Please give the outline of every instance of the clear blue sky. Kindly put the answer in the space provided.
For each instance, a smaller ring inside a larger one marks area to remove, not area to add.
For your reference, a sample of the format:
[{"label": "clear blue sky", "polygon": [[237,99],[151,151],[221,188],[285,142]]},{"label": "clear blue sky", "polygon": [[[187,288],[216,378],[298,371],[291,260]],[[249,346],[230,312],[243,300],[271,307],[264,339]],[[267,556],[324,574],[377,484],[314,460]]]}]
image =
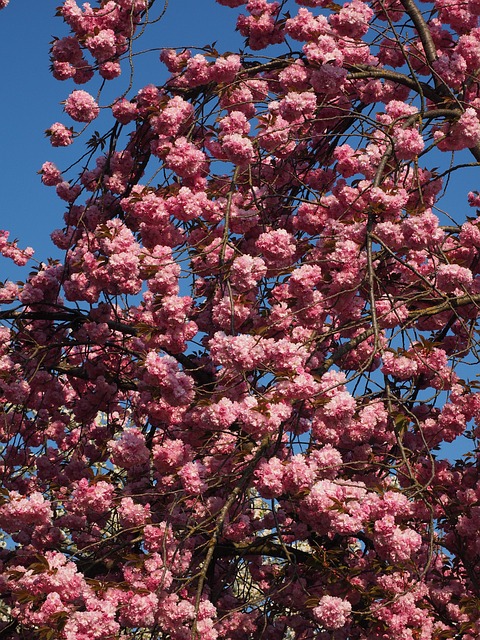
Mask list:
[{"label": "clear blue sky", "polygon": [[[82,141],[78,140],[69,149],[53,149],[43,132],[54,122],[59,121],[71,127],[72,121],[64,113],[61,103],[74,88],[84,88],[94,93],[92,86],[79,87],[71,81],[61,82],[54,80],[49,71],[49,44],[54,36],[61,37],[68,35],[68,29],[61,18],[55,16],[55,10],[60,4],[60,0],[11,0],[7,8],[0,12],[0,81],[3,97],[0,103],[1,168],[0,211],[0,228],[11,231],[10,239],[18,238],[20,246],[33,246],[36,260],[45,261],[49,256],[62,257],[49,238],[52,229],[64,226],[62,218],[65,207],[55,194],[54,189],[43,186],[37,173],[45,160],[53,161],[61,170],[83,154]],[[135,43],[135,50],[165,47],[188,46],[202,46],[217,41],[219,50],[237,50],[244,41],[234,30],[236,11],[219,5],[213,0],[170,0],[166,14],[161,21],[148,27],[144,37]],[[159,52],[155,51],[135,58],[135,90],[149,83],[161,84],[166,78],[164,67],[158,60]],[[10,262],[0,257],[0,281],[10,278],[16,280],[24,277],[24,273]],[[108,88],[112,99],[122,93],[128,84],[128,78],[126,73]],[[103,128],[100,119],[91,124],[91,130],[106,130],[111,122],[105,118]],[[157,16],[164,2],[158,0],[152,17]]]}]

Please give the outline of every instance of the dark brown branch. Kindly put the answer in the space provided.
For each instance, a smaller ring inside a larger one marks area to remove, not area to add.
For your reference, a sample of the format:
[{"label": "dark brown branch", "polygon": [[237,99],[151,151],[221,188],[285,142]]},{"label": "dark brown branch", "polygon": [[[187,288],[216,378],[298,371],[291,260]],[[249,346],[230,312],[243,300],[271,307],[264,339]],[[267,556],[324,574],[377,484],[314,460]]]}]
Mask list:
[{"label": "dark brown branch", "polygon": [[437,58],[436,47],[428,26],[420,10],[413,0],[401,0],[402,5],[414,24],[423,46],[427,60],[431,66]]},{"label": "dark brown branch", "polygon": [[[53,367],[49,367],[49,370],[64,375],[71,376],[88,381],[93,381],[91,375],[82,367],[68,367],[57,366]],[[102,374],[107,382],[115,384],[120,390],[127,391],[133,391],[138,389],[137,383],[132,381],[122,380],[118,377],[107,372],[102,373]]]},{"label": "dark brown branch", "polygon": [[298,563],[303,563],[312,566],[316,564],[315,558],[312,553],[298,549],[294,547],[281,545],[269,540],[262,540],[249,544],[239,544],[223,542],[218,544],[215,549],[215,557],[232,557],[265,556],[271,558],[277,558],[291,562],[293,558]]},{"label": "dark brown branch", "polygon": [[442,102],[444,98],[434,89],[429,85],[414,79],[404,74],[392,70],[373,67],[366,65],[357,65],[346,68],[350,70],[346,78],[352,80],[374,78],[379,78],[392,81],[410,88],[416,92],[420,87],[424,95],[432,101],[437,104]]}]

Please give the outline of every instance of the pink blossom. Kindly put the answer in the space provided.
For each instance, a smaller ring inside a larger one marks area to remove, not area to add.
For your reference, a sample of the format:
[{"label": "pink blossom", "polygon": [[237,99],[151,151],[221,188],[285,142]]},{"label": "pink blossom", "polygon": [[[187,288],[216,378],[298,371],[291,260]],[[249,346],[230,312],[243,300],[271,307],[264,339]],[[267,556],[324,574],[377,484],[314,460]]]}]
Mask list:
[{"label": "pink blossom", "polygon": [[338,48],[336,39],[329,35],[322,35],[314,42],[310,42],[303,46],[303,50],[309,62],[316,64],[322,65],[330,63],[339,66],[343,65],[344,57],[342,51]]},{"label": "pink blossom", "polygon": [[222,108],[243,112],[248,117],[253,117],[256,112],[256,108],[253,102],[253,94],[249,87],[245,82],[238,86],[236,84],[223,94],[219,103]]},{"label": "pink blossom", "polygon": [[304,520],[309,522],[315,526],[317,530],[325,533],[333,531],[343,534],[353,535],[364,526],[364,521],[369,516],[365,501],[367,493],[363,483],[353,483],[346,481],[333,481],[325,479],[317,482],[312,486],[310,492],[302,502],[301,511]]},{"label": "pink blossom", "polygon": [[76,4],[75,0],[65,0],[62,7],[61,12],[63,17],[68,24],[74,29],[80,29],[82,24],[82,12],[80,8]]},{"label": "pink blossom", "polygon": [[480,194],[476,191],[470,191],[468,194],[468,201],[470,206],[475,207],[476,207],[480,206]]},{"label": "pink blossom", "polygon": [[162,229],[168,221],[168,212],[164,199],[159,197],[152,191],[143,192],[141,196],[134,192],[131,200],[124,198],[121,202],[124,211],[133,216],[137,221],[156,225]]},{"label": "pink blossom", "polygon": [[53,43],[51,51],[54,60],[65,63],[70,63],[74,65],[80,64],[83,60],[83,56],[81,48],[77,38],[73,36],[69,36],[60,39],[56,39]]},{"label": "pink blossom", "polygon": [[292,18],[289,18],[286,23],[286,30],[289,36],[300,41],[308,41],[317,39],[322,33],[327,33],[331,32],[331,28],[329,26],[326,18],[322,15],[314,16],[312,12],[302,8],[298,10],[297,15]]},{"label": "pink blossom", "polygon": [[92,67],[86,63],[82,63],[80,67],[77,68],[73,79],[76,84],[84,84],[88,82],[92,79],[94,75],[94,71]]},{"label": "pink blossom", "polygon": [[209,83],[212,79],[212,69],[204,55],[198,54],[191,57],[187,60],[184,78],[183,77],[185,83],[191,86],[200,86]]},{"label": "pink blossom", "polygon": [[55,79],[62,81],[75,77],[77,72],[77,68],[68,62],[62,62],[55,60],[52,65],[52,74]]},{"label": "pink blossom", "polygon": [[162,445],[155,445],[153,448],[153,459],[155,468],[162,473],[171,473],[188,461],[190,456],[190,447],[180,440],[166,439]]},{"label": "pink blossom", "polygon": [[117,512],[120,517],[120,524],[124,527],[138,527],[145,524],[150,516],[150,505],[144,505],[135,503],[131,497],[121,499],[120,504],[117,508]]},{"label": "pink blossom", "polygon": [[468,71],[471,73],[480,66],[480,58],[479,37],[480,33],[478,28],[472,30],[471,34],[465,34],[460,36],[455,50],[465,61]]},{"label": "pink blossom", "polygon": [[467,288],[473,283],[473,276],[472,272],[469,268],[463,267],[457,264],[444,264],[439,266],[436,275],[437,285],[441,291],[453,291],[458,287]]},{"label": "pink blossom", "polygon": [[330,23],[341,36],[347,36],[353,38],[360,38],[368,32],[368,23],[372,18],[374,13],[370,7],[360,0],[351,0],[353,2],[345,3],[339,12],[330,16]]},{"label": "pink blossom", "polygon": [[220,120],[219,124],[222,134],[232,134],[237,133],[245,135],[249,134],[250,128],[250,124],[247,118],[243,112],[239,111],[231,111],[229,114]]},{"label": "pink blossom", "polygon": [[165,548],[174,547],[175,541],[171,529],[164,523],[160,523],[160,525],[155,526],[150,524],[146,525],[144,531],[146,548],[150,552],[154,552]]},{"label": "pink blossom", "polygon": [[461,245],[465,247],[480,247],[480,229],[478,224],[473,223],[469,222],[465,222],[462,226],[461,232],[459,237]]},{"label": "pink blossom", "polygon": [[467,68],[466,61],[458,51],[453,51],[455,52],[442,54],[433,62],[433,67],[440,78],[450,86],[457,88],[459,88],[464,81]]},{"label": "pink blossom", "polygon": [[34,614],[29,616],[30,620],[29,621],[35,624],[42,624],[49,623],[54,626],[55,622],[55,619],[61,616],[67,616],[70,612],[70,608],[64,605],[59,594],[55,592],[49,592],[46,596],[45,600],[39,610]]},{"label": "pink blossom", "polygon": [[231,54],[224,57],[218,57],[215,61],[213,66],[210,71],[213,81],[220,83],[229,83],[233,82],[237,74],[241,68],[241,61],[239,55]]},{"label": "pink blossom", "polygon": [[192,105],[179,96],[175,96],[168,101],[166,105],[158,115],[154,115],[150,121],[153,129],[159,136],[173,136],[178,134],[180,130],[186,127],[190,123],[194,113],[194,109]]},{"label": "pink blossom", "polygon": [[165,203],[165,207],[170,214],[181,220],[187,221],[192,220],[201,216],[212,216],[217,217],[219,208],[218,204],[213,202],[204,191],[194,192],[188,187],[181,187],[176,196],[168,199]]},{"label": "pink blossom", "polygon": [[121,75],[121,67],[119,62],[115,61],[108,61],[99,65],[99,75],[103,78],[107,80],[112,80],[116,78]]},{"label": "pink blossom", "polygon": [[296,216],[294,220],[294,225],[296,229],[303,230],[314,235],[321,232],[325,225],[327,217],[327,213],[324,208],[315,203],[309,203],[303,202],[298,208]]},{"label": "pink blossom", "polygon": [[55,186],[62,181],[61,172],[53,163],[49,162],[45,162],[42,166],[40,173],[41,175],[42,183],[47,186]]},{"label": "pink blossom", "polygon": [[312,117],[317,106],[317,102],[315,94],[311,92],[289,92],[279,104],[279,112],[283,118],[288,121],[294,121],[300,119]]},{"label": "pink blossom", "polygon": [[337,475],[339,469],[343,462],[342,456],[340,452],[329,444],[326,445],[318,449],[312,450],[311,458],[314,462],[317,474],[322,479],[334,479]]},{"label": "pink blossom", "polygon": [[337,597],[325,595],[321,598],[318,605],[312,609],[312,613],[316,620],[320,622],[322,626],[328,629],[339,629],[345,626],[352,609],[350,602]]},{"label": "pink blossom", "polygon": [[238,291],[248,291],[255,287],[260,280],[265,276],[267,269],[263,260],[259,257],[253,257],[249,255],[243,255],[235,259],[232,265],[230,273],[232,284]]},{"label": "pink blossom", "polygon": [[409,528],[402,529],[395,525],[393,517],[388,515],[375,522],[375,530],[376,534],[375,541],[375,545],[377,549],[383,557],[387,557],[393,562],[404,561],[409,559],[414,552],[418,550],[422,542],[420,534]]},{"label": "pink blossom", "polygon": [[373,6],[376,14],[380,20],[394,20],[395,22],[401,20],[404,13],[403,7],[398,0],[387,0],[383,5],[379,3],[375,3]]},{"label": "pink blossom", "polygon": [[399,160],[410,160],[422,152],[424,148],[424,141],[422,135],[415,129],[405,129],[397,128],[394,135],[395,141],[395,153]]},{"label": "pink blossom", "polygon": [[24,266],[33,255],[35,251],[30,247],[23,249],[19,249],[16,241],[8,241],[9,232],[0,230],[0,254],[7,258],[11,259],[17,266]]},{"label": "pink blossom", "polygon": [[215,303],[212,314],[212,320],[218,328],[228,331],[233,325],[237,331],[247,320],[251,315],[251,309],[248,305],[238,301],[232,300],[230,296],[224,296],[221,298],[216,295]]},{"label": "pink blossom", "polygon": [[338,391],[326,404],[323,410],[325,415],[325,416],[338,420],[349,420],[353,415],[356,408],[356,404],[355,400],[348,391]]},{"label": "pink blossom", "polygon": [[226,429],[232,425],[238,417],[241,411],[239,403],[233,402],[228,398],[224,397],[217,402],[210,405],[202,412],[202,421],[211,428],[218,429]]},{"label": "pink blossom", "polygon": [[328,0],[296,0],[297,4],[310,7],[323,7],[328,6]]},{"label": "pink blossom", "polygon": [[418,371],[418,364],[415,359],[405,355],[397,355],[388,351],[383,354],[383,361],[382,372],[386,375],[391,375],[400,380],[407,380],[416,375]]},{"label": "pink blossom", "polygon": [[138,111],[135,104],[124,98],[115,102],[112,107],[112,113],[115,118],[122,124],[127,124],[133,120],[135,120],[138,115]]},{"label": "pink blossom", "polygon": [[279,497],[284,491],[283,480],[285,471],[285,467],[279,459],[274,457],[269,460],[262,460],[259,464],[255,472],[255,484],[257,489],[264,498],[270,498]]},{"label": "pink blossom", "polygon": [[478,143],[480,139],[480,122],[476,111],[472,108],[467,108],[460,118],[455,128],[459,130],[459,135],[464,143],[465,146],[469,148]]},{"label": "pink blossom", "polygon": [[474,147],[480,141],[480,122],[477,115],[476,110],[470,107],[466,109],[457,122],[443,125],[441,129],[434,132],[434,138],[437,142],[438,148],[443,151],[454,151]]},{"label": "pink blossom", "polygon": [[112,504],[114,489],[113,485],[104,481],[100,481],[90,485],[87,479],[83,478],[78,482],[76,489],[72,493],[72,511],[87,514],[91,513],[95,516],[101,515],[108,511]]},{"label": "pink blossom", "polygon": [[191,52],[187,50],[183,50],[182,52],[178,53],[173,49],[163,49],[160,55],[160,60],[166,65],[168,70],[172,73],[178,73],[185,67],[188,60],[191,56]]},{"label": "pink blossom", "polygon": [[38,527],[50,524],[52,520],[53,514],[50,504],[39,492],[33,492],[27,497],[21,496],[18,492],[12,491],[9,495],[9,501],[0,506],[0,526],[6,531],[10,533],[21,530],[29,525],[34,525]]},{"label": "pink blossom", "polygon": [[111,637],[115,637],[119,633],[120,626],[114,619],[115,612],[112,610],[108,611],[107,607],[103,607],[98,609],[74,612],[69,617],[63,630],[65,640],[100,640],[108,634]]},{"label": "pink blossom", "polygon": [[308,355],[307,349],[300,343],[291,341],[291,340],[282,338],[277,340],[273,339],[267,339],[263,341],[262,345],[264,352],[265,363],[269,362],[271,367],[277,370],[294,372],[302,374]]},{"label": "pink blossom", "polygon": [[285,465],[283,479],[284,491],[294,494],[310,490],[316,478],[316,465],[312,463],[312,461],[307,462],[304,457],[305,456],[299,454],[294,456],[288,460],[288,464]]},{"label": "pink blossom", "polygon": [[170,356],[165,356],[161,357],[151,350],[145,358],[145,364],[146,374],[143,378],[147,384],[157,386],[167,402],[174,406],[188,405],[192,401],[194,396],[193,385],[193,379],[179,369],[177,362]]},{"label": "pink blossom", "polygon": [[6,281],[0,288],[0,303],[12,302],[18,295],[20,290],[18,285],[10,281]]},{"label": "pink blossom", "polygon": [[405,219],[401,227],[405,241],[410,248],[415,249],[421,249],[425,247],[433,247],[438,246],[445,236],[444,231],[440,228],[438,218],[432,211],[427,209],[425,212],[419,215]]},{"label": "pink blossom", "polygon": [[210,347],[212,356],[215,361],[226,366],[247,370],[255,368],[261,363],[264,358],[264,346],[261,338],[246,334],[235,336],[228,336],[221,332],[216,332],[210,342]]},{"label": "pink blossom", "polygon": [[267,2],[267,0],[250,0],[247,4],[247,9],[251,14],[250,16],[240,15],[237,21],[237,28],[243,36],[247,38],[249,47],[254,50],[261,50],[269,45],[281,43],[284,39],[283,32],[275,18],[279,11],[280,5],[278,2]]},{"label": "pink blossom", "polygon": [[45,594],[55,592],[59,594],[63,603],[72,603],[83,597],[88,596],[89,589],[82,574],[78,572],[74,563],[68,560],[64,554],[56,551],[47,551],[44,552],[45,564],[44,571],[39,572],[20,566],[14,568],[18,571],[18,577],[15,581],[21,589],[33,595],[40,593]]},{"label": "pink blossom", "polygon": [[261,252],[263,258],[269,267],[280,267],[290,263],[295,253],[296,248],[294,237],[284,229],[278,229],[261,234],[256,242],[256,246]]},{"label": "pink blossom", "polygon": [[144,114],[150,112],[148,111],[158,107],[161,96],[161,91],[155,84],[149,84],[144,87],[138,91],[137,96],[137,107],[140,113]]},{"label": "pink blossom", "polygon": [[193,177],[200,174],[206,170],[207,166],[206,157],[204,153],[184,137],[181,137],[176,139],[173,145],[170,149],[165,159],[166,166],[171,169],[181,177]]},{"label": "pink blossom", "polygon": [[418,109],[414,106],[406,103],[399,100],[391,100],[385,107],[385,113],[389,115],[392,119],[397,119],[401,118],[405,116],[409,116],[418,113]]},{"label": "pink blossom", "polygon": [[182,482],[184,489],[190,493],[199,494],[206,490],[207,485],[203,480],[206,471],[204,465],[198,461],[187,462],[179,471],[178,474]]},{"label": "pink blossom", "polygon": [[252,163],[255,157],[255,153],[253,145],[249,138],[237,133],[224,135],[222,138],[222,148],[228,160],[229,160],[235,164],[242,166],[247,165]]},{"label": "pink blossom", "polygon": [[[279,80],[283,88],[286,89],[296,91],[304,91],[308,89],[308,84],[309,72],[306,68],[302,60],[296,60],[293,64],[282,70],[279,75]],[[288,20],[287,25],[288,27]]]},{"label": "pink blossom", "polygon": [[378,320],[381,326],[391,328],[402,323],[407,319],[409,314],[407,306],[404,304],[395,304],[394,301],[385,297],[376,301],[375,305]]},{"label": "pink blossom", "polygon": [[116,45],[115,32],[111,29],[104,29],[99,31],[93,36],[88,37],[85,42],[85,45],[90,52],[98,61],[102,62],[114,56],[116,52]]},{"label": "pink blossom", "polygon": [[73,130],[64,126],[63,124],[57,122],[57,123],[52,124],[50,128],[46,130],[46,135],[50,138],[50,142],[54,147],[58,147],[69,146],[73,141]]},{"label": "pink blossom", "polygon": [[117,4],[119,5],[129,13],[133,10],[135,12],[144,11],[147,6],[147,0],[116,0]]},{"label": "pink blossom", "polygon": [[138,428],[133,427],[124,431],[118,440],[113,440],[109,441],[108,445],[112,455],[112,459],[115,464],[126,469],[131,469],[138,466],[144,466],[148,461],[151,453],[145,444],[145,438]]},{"label": "pink blossom", "polygon": [[94,98],[88,93],[82,90],[74,90],[69,96],[65,102],[65,110],[72,119],[79,122],[89,122],[96,118],[99,114],[100,110]]},{"label": "pink blossom", "polygon": [[331,63],[326,63],[319,68],[314,70],[311,77],[311,83],[316,92],[321,95],[338,95],[344,86],[347,74],[346,69],[343,68]]},{"label": "pink blossom", "polygon": [[261,147],[280,156],[292,151],[295,147],[295,142],[290,138],[291,130],[291,124],[280,115],[277,115],[274,121],[264,128],[259,135],[258,140]]},{"label": "pink blossom", "polygon": [[156,612],[159,602],[157,595],[153,593],[143,595],[139,594],[131,594],[121,611],[121,624],[131,627],[153,627],[156,619]]},{"label": "pink blossom", "polygon": [[294,270],[288,282],[288,288],[292,295],[300,298],[306,296],[322,282],[323,276],[322,269],[317,265],[311,265],[305,264]]},{"label": "pink blossom", "polygon": [[405,61],[404,53],[398,45],[398,43],[392,39],[388,38],[384,38],[381,42],[378,56],[379,60],[382,64],[390,66],[394,68],[401,67]]},{"label": "pink blossom", "polygon": [[[461,438],[475,445],[480,433],[480,398],[467,367],[457,367],[475,360],[473,331],[478,318],[480,226],[477,219],[441,213],[443,193],[479,145],[480,0],[436,0],[418,14],[399,0],[218,0],[232,8],[246,51],[221,54],[215,48],[163,50],[160,57],[171,75],[161,87],[161,76],[109,104],[112,128],[94,134],[81,161],[42,165],[41,180],[63,199],[63,219],[51,236],[64,259],[40,262],[21,282],[0,283],[0,462],[0,526],[9,538],[0,558],[0,586],[9,619],[0,619],[0,634],[49,635],[66,640],[94,640],[161,635],[173,639],[309,638],[426,640],[463,633],[467,640],[480,636],[471,576],[461,568],[480,552],[480,478],[474,447],[463,463],[441,458],[438,447]],[[124,62],[137,72],[143,47],[135,37],[157,19],[148,0],[62,0],[59,10],[69,34],[51,44],[52,71],[56,79],[84,83],[98,73],[100,86],[119,75]],[[72,92],[64,106],[75,121],[90,122],[101,111],[93,90]],[[32,254],[0,231],[0,254],[23,266]],[[53,146],[67,146],[81,134],[57,122],[46,132]],[[480,194],[470,191],[467,204],[480,210]],[[248,53],[273,45],[263,56]]]}]

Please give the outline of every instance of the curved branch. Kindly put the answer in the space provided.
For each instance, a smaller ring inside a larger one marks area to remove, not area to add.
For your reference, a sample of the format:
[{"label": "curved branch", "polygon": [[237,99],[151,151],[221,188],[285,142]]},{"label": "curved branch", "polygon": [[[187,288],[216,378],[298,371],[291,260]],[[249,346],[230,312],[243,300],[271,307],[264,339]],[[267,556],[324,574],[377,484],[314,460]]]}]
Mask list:
[{"label": "curved branch", "polygon": [[375,78],[379,78],[392,81],[410,88],[415,91],[418,91],[418,87],[420,86],[424,95],[436,104],[442,102],[444,98],[437,91],[427,84],[416,80],[404,74],[392,70],[373,67],[366,65],[356,65],[345,68],[352,70],[347,74],[347,79],[353,80]]},{"label": "curved branch", "polygon": [[437,58],[436,47],[427,24],[420,10],[413,0],[400,0],[406,12],[412,20],[418,33],[424,49],[426,57],[431,66]]}]

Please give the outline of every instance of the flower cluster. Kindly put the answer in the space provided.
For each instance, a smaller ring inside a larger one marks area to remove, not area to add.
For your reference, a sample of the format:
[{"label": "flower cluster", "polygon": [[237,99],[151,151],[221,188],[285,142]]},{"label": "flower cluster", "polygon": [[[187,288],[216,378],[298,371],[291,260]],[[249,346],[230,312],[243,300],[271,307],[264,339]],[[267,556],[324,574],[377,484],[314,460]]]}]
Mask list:
[{"label": "flower cluster", "polygon": [[69,96],[65,102],[65,110],[70,117],[76,121],[81,122],[90,122],[98,116],[99,112],[99,108],[93,97],[85,91],[81,90],[74,90]]}]

